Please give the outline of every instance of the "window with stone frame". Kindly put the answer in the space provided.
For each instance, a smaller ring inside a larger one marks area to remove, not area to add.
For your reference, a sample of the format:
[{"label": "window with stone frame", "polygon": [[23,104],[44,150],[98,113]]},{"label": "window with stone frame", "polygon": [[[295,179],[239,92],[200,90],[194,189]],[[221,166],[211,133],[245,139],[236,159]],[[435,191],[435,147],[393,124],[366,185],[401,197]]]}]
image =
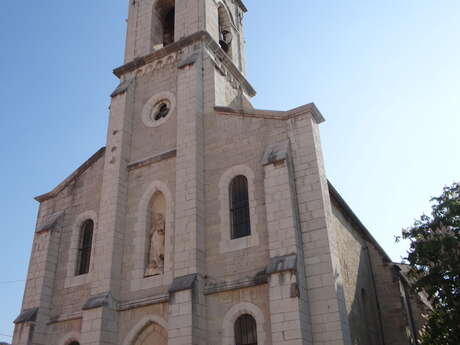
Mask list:
[{"label": "window with stone frame", "polygon": [[226,54],[227,53],[231,58],[231,44],[233,39],[232,26],[230,16],[227,9],[221,4],[218,8],[218,16],[219,38],[219,44]]},{"label": "window with stone frame", "polygon": [[235,345],[257,345],[257,327],[256,320],[252,316],[248,314],[244,314],[237,319],[234,326],[235,338]]},{"label": "window with stone frame", "polygon": [[158,0],[154,8],[154,12],[152,18],[152,31],[153,45],[155,46],[159,43],[163,48],[174,42],[175,38],[175,0]]},{"label": "window with stone frame", "polygon": [[249,236],[251,235],[250,213],[250,209],[248,187],[248,181],[246,177],[242,175],[240,175],[233,178],[229,186],[230,208],[231,236],[231,240]]},{"label": "window with stone frame", "polygon": [[77,264],[76,275],[83,275],[89,273],[91,257],[94,222],[89,219],[84,222],[81,227],[80,234],[78,250]]}]

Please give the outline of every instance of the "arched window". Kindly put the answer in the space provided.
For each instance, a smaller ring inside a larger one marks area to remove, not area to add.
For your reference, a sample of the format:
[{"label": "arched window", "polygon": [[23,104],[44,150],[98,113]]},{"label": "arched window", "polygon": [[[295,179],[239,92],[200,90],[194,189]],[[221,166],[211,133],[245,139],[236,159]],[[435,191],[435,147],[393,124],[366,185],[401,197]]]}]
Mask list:
[{"label": "arched window", "polygon": [[166,14],[164,17],[163,21],[163,45],[166,46],[174,42],[175,22],[175,9],[173,6]]},{"label": "arched window", "polygon": [[154,48],[164,47],[174,42],[175,28],[175,0],[158,0],[155,5],[153,10],[152,23],[152,43]]},{"label": "arched window", "polygon": [[235,239],[245,237],[251,235],[250,214],[248,187],[248,181],[246,177],[242,175],[237,176],[231,181],[229,194],[230,198],[230,209],[231,231],[231,239]]},{"label": "arched window", "polygon": [[256,320],[252,316],[248,314],[244,314],[237,319],[234,326],[235,338],[235,345],[257,345],[257,329]]},{"label": "arched window", "polygon": [[79,245],[78,249],[77,268],[76,274],[79,275],[87,274],[89,272],[91,256],[94,222],[91,220],[86,220],[83,224],[80,231]]},{"label": "arched window", "polygon": [[219,43],[222,49],[231,57],[231,45],[233,38],[231,20],[229,15],[226,9],[223,5],[220,5],[218,9],[218,15],[219,37]]},{"label": "arched window", "polygon": [[69,344],[70,345],[80,345],[80,343],[76,341],[74,341]]}]

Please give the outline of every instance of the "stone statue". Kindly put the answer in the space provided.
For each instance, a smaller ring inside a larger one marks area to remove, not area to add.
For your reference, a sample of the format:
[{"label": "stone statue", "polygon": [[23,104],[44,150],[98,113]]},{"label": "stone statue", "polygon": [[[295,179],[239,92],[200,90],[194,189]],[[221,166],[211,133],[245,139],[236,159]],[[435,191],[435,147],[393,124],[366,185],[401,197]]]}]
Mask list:
[{"label": "stone statue", "polygon": [[151,229],[149,237],[150,241],[150,247],[148,259],[148,263],[146,271],[146,276],[158,275],[163,273],[164,269],[165,243],[165,220],[164,215],[159,213],[157,214],[152,214]]}]

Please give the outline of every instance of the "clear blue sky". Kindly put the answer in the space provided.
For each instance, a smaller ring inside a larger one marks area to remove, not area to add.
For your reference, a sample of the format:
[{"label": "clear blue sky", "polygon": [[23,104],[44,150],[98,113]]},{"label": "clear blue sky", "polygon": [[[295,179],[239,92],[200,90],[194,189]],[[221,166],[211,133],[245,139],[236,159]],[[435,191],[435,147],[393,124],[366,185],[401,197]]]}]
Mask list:
[{"label": "clear blue sky", "polygon": [[[438,194],[443,186],[459,179],[460,125],[460,0],[350,0],[246,0],[249,11],[246,20],[248,78],[259,93],[253,102],[258,108],[283,110],[314,101],[328,121],[322,125],[322,138],[328,175],[334,185],[395,261],[404,253],[404,245],[394,245],[394,237],[417,216],[428,209],[430,197]],[[0,5],[0,128],[1,188],[0,213],[3,225],[0,234],[0,334],[12,335],[12,321],[19,313],[24,283],[3,283],[25,279],[38,206],[32,197],[50,190],[104,144],[110,94],[118,82],[110,71],[122,63],[128,0],[33,1],[1,0]],[[0,335],[0,340],[11,341],[8,337]]]}]

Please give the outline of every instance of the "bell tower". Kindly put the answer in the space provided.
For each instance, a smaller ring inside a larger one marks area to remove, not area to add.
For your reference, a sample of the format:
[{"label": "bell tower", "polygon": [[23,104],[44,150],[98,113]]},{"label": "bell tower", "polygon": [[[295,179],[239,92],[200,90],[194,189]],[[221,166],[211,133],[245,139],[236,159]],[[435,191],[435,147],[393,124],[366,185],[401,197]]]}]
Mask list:
[{"label": "bell tower", "polygon": [[[99,227],[94,253],[95,280],[91,282],[90,307],[83,314],[83,329],[92,328],[84,323],[101,317],[98,329],[82,335],[82,344],[120,344],[117,326],[122,318],[114,306],[120,301],[128,301],[138,296],[166,295],[168,302],[164,308],[168,325],[164,331],[168,336],[168,344],[206,344],[207,311],[204,293],[204,279],[207,270],[205,177],[206,163],[205,142],[216,106],[247,107],[255,92],[244,76],[243,15],[246,9],[240,0],[130,0],[124,65],[113,71],[121,82],[112,95],[99,215]],[[160,266],[149,267],[145,251],[149,250],[147,224],[143,203],[158,192],[165,196],[164,261]],[[105,300],[104,305],[93,301]]]},{"label": "bell tower", "polygon": [[131,61],[138,57],[144,56],[159,50],[175,42],[200,31],[206,31],[221,47],[242,73],[244,70],[244,50],[243,17],[247,9],[240,0],[229,1],[199,0],[194,1],[174,0],[130,0],[126,46],[125,62]]}]

